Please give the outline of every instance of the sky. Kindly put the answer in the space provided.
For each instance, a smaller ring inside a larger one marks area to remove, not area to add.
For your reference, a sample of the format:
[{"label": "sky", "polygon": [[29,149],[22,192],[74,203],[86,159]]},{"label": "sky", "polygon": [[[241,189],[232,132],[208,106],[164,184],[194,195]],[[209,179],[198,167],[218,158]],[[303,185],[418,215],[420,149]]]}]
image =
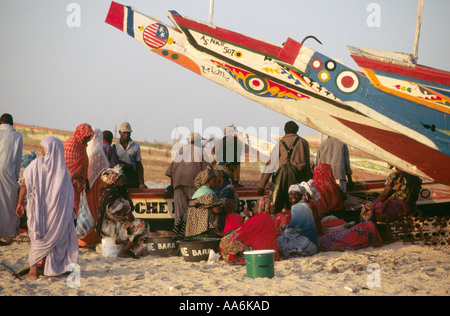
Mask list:
[{"label": "sky", "polygon": [[[0,0],[0,112],[12,114],[16,123],[73,131],[80,123],[88,123],[97,128],[115,133],[123,121],[131,122],[133,140],[169,142],[177,126],[193,131],[195,122],[201,122],[202,131],[212,127],[222,128],[231,124],[243,128],[277,128],[281,131],[288,118],[183,68],[151,52],[137,41],[104,22],[111,2],[107,0]],[[299,42],[309,35],[313,35],[321,41],[321,45],[312,40],[305,41],[305,45],[330,57],[339,59],[352,69],[360,70],[348,53],[346,45],[367,47],[387,51],[413,53],[418,1],[410,0],[276,0],[215,0],[213,24],[269,43],[282,44],[289,36]],[[418,56],[418,64],[450,71],[450,21],[447,15],[450,10],[450,0],[424,0]],[[208,23],[210,0],[118,0],[121,4],[134,6],[142,13],[158,17],[166,24],[173,25],[167,17],[167,10],[175,10],[182,15]],[[79,25],[72,27],[67,22],[74,10],[74,4],[79,10]],[[314,130],[302,125],[298,134],[312,134]]]}]

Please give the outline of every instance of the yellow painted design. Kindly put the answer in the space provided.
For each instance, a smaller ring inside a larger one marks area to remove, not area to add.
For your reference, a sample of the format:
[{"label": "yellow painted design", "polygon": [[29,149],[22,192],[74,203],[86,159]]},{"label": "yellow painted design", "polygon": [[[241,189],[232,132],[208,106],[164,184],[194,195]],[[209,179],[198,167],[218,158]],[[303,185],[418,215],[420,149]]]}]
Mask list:
[{"label": "yellow painted design", "polygon": [[276,69],[272,68],[267,67],[263,68],[262,69],[268,73],[275,73],[280,74],[279,70],[275,68]]}]

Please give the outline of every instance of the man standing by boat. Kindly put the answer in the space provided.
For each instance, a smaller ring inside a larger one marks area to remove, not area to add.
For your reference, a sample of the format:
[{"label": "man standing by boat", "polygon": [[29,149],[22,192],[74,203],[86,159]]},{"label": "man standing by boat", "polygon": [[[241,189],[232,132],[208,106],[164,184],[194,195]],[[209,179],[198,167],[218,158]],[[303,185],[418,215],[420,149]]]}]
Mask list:
[{"label": "man standing by boat", "polygon": [[196,190],[194,185],[194,181],[198,174],[207,168],[208,163],[203,154],[202,141],[202,136],[197,133],[190,133],[188,141],[189,143],[178,149],[176,153],[171,153],[174,158],[167,170],[165,175],[171,179],[171,184],[173,188],[175,207],[175,224],[178,224],[180,220],[187,211],[189,202]]},{"label": "man standing by boat", "polygon": [[14,129],[13,124],[13,117],[9,114],[3,114],[0,118],[0,237],[15,237],[18,233],[18,218],[15,213],[18,193],[18,182],[21,164],[23,139],[21,134]]},{"label": "man standing by boat", "polygon": [[[339,185],[341,190],[345,193],[347,192],[347,188],[351,189],[354,185],[352,178],[352,171],[350,165],[349,152],[347,144],[344,143],[333,137],[329,137],[324,141],[322,142],[317,153],[316,163],[317,167],[320,163],[325,163],[331,165],[332,169],[333,177],[339,181]],[[346,177],[349,180],[346,183]]]},{"label": "man standing by boat", "polygon": [[274,187],[271,193],[273,202],[275,206],[275,213],[279,213],[285,208],[286,210],[290,209],[290,205],[288,191],[290,186],[297,183],[310,180],[312,176],[310,164],[310,158],[309,143],[297,134],[299,127],[294,121],[290,121],[285,124],[285,136],[277,143],[273,149],[269,160],[264,168],[258,188],[258,195],[264,195],[265,187],[271,176]]},{"label": "man standing by boat", "polygon": [[224,128],[224,137],[218,140],[214,145],[212,152],[212,154],[215,154],[217,163],[222,166],[227,165],[231,167],[231,175],[230,179],[234,187],[241,187],[243,186],[239,183],[240,179],[240,168],[241,160],[243,156],[245,148],[245,144],[241,141],[239,137],[239,133],[235,126],[231,125]]},{"label": "man standing by boat", "polygon": [[127,183],[129,188],[138,188],[143,189],[147,188],[144,181],[144,171],[142,163],[141,153],[141,149],[139,144],[135,143],[131,138],[132,129],[130,123],[125,122],[121,124],[119,131],[120,137],[119,141],[114,144],[119,159],[119,163],[123,165],[123,170],[127,179]]}]

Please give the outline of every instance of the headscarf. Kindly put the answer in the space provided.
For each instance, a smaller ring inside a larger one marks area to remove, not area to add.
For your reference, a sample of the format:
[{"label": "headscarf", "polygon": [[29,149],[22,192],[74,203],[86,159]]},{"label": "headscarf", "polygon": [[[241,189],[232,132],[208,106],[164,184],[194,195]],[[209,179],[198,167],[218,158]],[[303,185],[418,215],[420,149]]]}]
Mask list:
[{"label": "headscarf", "polygon": [[124,175],[121,165],[117,165],[113,168],[110,168],[103,171],[101,177],[104,182],[108,185],[110,185],[115,184],[115,183],[119,177]]},{"label": "headscarf", "polygon": [[208,167],[207,169],[200,172],[197,176],[194,181],[194,185],[196,189],[198,189],[202,186],[206,185],[215,175],[214,170],[213,171],[212,167]]},{"label": "headscarf", "polygon": [[72,182],[65,165],[64,150],[62,142],[55,137],[51,136],[43,138],[40,144],[44,147],[46,154],[33,161],[24,172],[24,177],[29,193],[27,210],[36,212],[29,224],[30,231],[34,232],[37,237],[42,236],[47,232],[47,226],[46,213],[50,211],[62,211],[68,207],[72,212],[74,196]]},{"label": "headscarf", "polygon": [[335,181],[330,164],[321,163],[316,167],[314,171],[314,175],[312,180],[312,184],[320,195],[320,199],[316,200],[313,200],[309,202],[311,208],[317,215],[320,219],[331,211],[337,211],[342,209],[344,205],[342,195],[343,193]]},{"label": "headscarf", "polygon": [[71,176],[75,173],[79,173],[85,180],[87,178],[88,164],[88,157],[86,147],[81,141],[86,137],[91,136],[95,133],[92,128],[89,124],[80,124],[76,129],[74,135],[73,135],[65,141],[64,145],[66,164],[68,169]]},{"label": "headscarf", "polygon": [[275,208],[273,203],[269,196],[263,196],[258,202],[259,208],[259,212],[262,213],[266,213],[270,215],[272,215],[274,212]]},{"label": "headscarf", "polygon": [[229,180],[232,176],[233,170],[233,165],[230,163],[224,162],[222,162],[217,165],[215,165],[215,170],[220,173],[224,176],[225,180]]},{"label": "headscarf", "polygon": [[306,193],[310,195],[312,199],[316,200],[320,199],[320,196],[315,188],[312,184],[312,180],[311,180],[307,182],[302,182],[298,184],[291,185],[288,192],[292,192],[292,191],[300,193],[302,195]]},{"label": "headscarf", "polygon": [[110,166],[109,162],[103,150],[103,135],[101,130],[97,128],[94,128],[94,135],[92,139],[88,144],[86,150],[88,157],[89,165],[87,174],[90,186],[91,188],[99,176],[102,172]]}]

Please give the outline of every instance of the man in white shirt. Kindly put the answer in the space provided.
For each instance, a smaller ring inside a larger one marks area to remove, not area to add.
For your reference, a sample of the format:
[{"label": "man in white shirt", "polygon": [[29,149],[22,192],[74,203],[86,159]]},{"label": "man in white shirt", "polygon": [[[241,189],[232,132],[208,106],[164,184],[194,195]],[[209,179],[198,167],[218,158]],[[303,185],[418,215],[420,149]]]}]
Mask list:
[{"label": "man in white shirt", "polygon": [[15,237],[18,233],[18,218],[15,211],[16,209],[18,190],[18,182],[20,171],[23,146],[23,139],[21,134],[14,129],[13,124],[13,117],[9,114],[3,114],[0,118],[0,237]]},{"label": "man in white shirt", "polygon": [[144,171],[142,163],[141,152],[140,145],[136,143],[131,139],[131,135],[132,131],[131,126],[127,121],[121,124],[119,131],[120,137],[119,142],[116,142],[114,146],[116,150],[119,159],[119,163],[123,165],[123,170],[126,176],[129,188],[137,188],[144,189],[148,187],[145,185],[144,176]]}]

